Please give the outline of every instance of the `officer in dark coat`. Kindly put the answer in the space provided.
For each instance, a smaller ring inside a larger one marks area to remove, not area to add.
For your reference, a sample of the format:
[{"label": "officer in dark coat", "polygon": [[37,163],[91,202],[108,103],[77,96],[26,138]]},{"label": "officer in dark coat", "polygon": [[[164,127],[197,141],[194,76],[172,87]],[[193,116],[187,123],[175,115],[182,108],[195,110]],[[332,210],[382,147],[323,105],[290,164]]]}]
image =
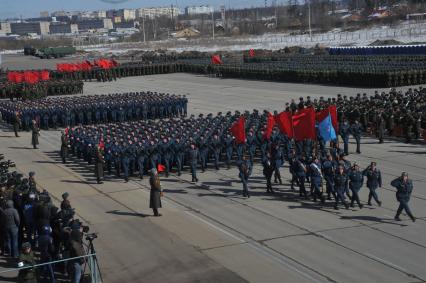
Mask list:
[{"label": "officer in dark coat", "polygon": [[364,177],[362,173],[359,168],[358,164],[354,163],[352,168],[349,173],[349,187],[352,193],[352,197],[350,206],[354,208],[354,202],[356,201],[360,209],[364,208],[360,201],[358,193],[363,185]]},{"label": "officer in dark coat", "polygon": [[336,171],[336,167],[337,165],[330,154],[327,154],[327,159],[323,161],[322,166],[322,168],[324,176],[326,183],[326,187],[327,199],[331,201],[331,195],[333,195],[335,199],[337,197],[336,196],[334,188],[334,178]]},{"label": "officer in dark coat", "polygon": [[60,152],[63,164],[64,163],[66,163],[66,158],[68,155],[68,149],[69,145],[68,138],[64,131],[62,131],[61,136],[61,147]]},{"label": "officer in dark coat", "polygon": [[363,130],[362,125],[357,121],[359,120],[355,120],[355,122],[351,125],[350,129],[350,133],[352,134],[356,141],[357,147],[356,151],[359,155],[361,153],[360,149],[361,135]]},{"label": "officer in dark coat", "polygon": [[368,205],[372,206],[371,205],[371,199],[374,198],[374,199],[380,207],[382,203],[378,198],[378,194],[377,196],[376,190],[379,186],[381,189],[382,183],[381,172],[376,167],[376,162],[371,162],[371,165],[366,168],[363,172],[363,175],[367,177],[367,186],[370,191],[369,193],[368,200]]},{"label": "officer in dark coat", "polygon": [[415,222],[416,218],[414,217],[408,204],[413,190],[413,185],[412,181],[408,178],[408,174],[404,171],[401,176],[391,182],[391,186],[395,187],[397,189],[396,196],[397,200],[399,203],[399,205],[395,218],[396,221],[401,221],[400,217],[399,217],[403,209],[411,219],[414,223]]},{"label": "officer in dark coat", "polygon": [[344,154],[347,155],[348,155],[348,147],[349,141],[350,127],[347,120],[345,118],[344,122],[339,125],[339,133],[342,138],[344,145]]},{"label": "officer in dark coat", "polygon": [[40,134],[40,131],[37,124],[35,120],[32,120],[32,137],[31,144],[32,144],[34,149],[37,149],[37,145],[39,144],[38,138]]},{"label": "officer in dark coat", "polygon": [[293,170],[295,173],[298,180],[299,188],[299,194],[301,198],[303,196],[306,200],[308,197],[306,190],[305,185],[305,184],[307,169],[305,163],[304,156],[301,157],[296,159],[293,164]]},{"label": "officer in dark coat", "polygon": [[241,161],[238,161],[239,177],[243,185],[243,196],[249,198],[250,196],[248,189],[248,179],[251,174],[252,168],[251,162],[244,156],[243,157]]},{"label": "officer in dark coat", "polygon": [[274,164],[271,159],[270,153],[268,152],[265,157],[264,161],[263,162],[263,173],[266,179],[267,183],[267,192],[270,193],[274,193],[272,186],[272,181],[271,183],[272,176],[275,170],[275,168]]},{"label": "officer in dark coat", "polygon": [[321,187],[322,189],[322,181],[323,177],[321,171],[321,165],[318,159],[318,158],[315,157],[313,161],[310,165],[311,186],[312,188],[313,194],[313,198],[314,202],[316,202],[318,197],[320,199],[322,203],[325,203],[325,199],[322,194]]},{"label": "officer in dark coat", "polygon": [[96,154],[95,169],[95,173],[98,185],[102,183],[100,179],[104,177],[104,172],[103,168],[104,164],[104,158],[103,149],[99,146],[98,146]]},{"label": "officer in dark coat", "polygon": [[338,205],[339,201],[343,203],[346,209],[350,208],[349,207],[348,203],[346,201],[344,196],[346,187],[347,180],[347,176],[345,173],[344,168],[343,166],[339,166],[338,171],[335,176],[334,180],[335,186],[336,198],[335,202],[334,209],[338,210],[339,209]]},{"label": "officer in dark coat", "polygon": [[162,207],[161,200],[162,192],[160,180],[157,170],[154,168],[151,169],[150,184],[151,188],[150,193],[150,208],[153,209],[154,216],[161,216],[161,214],[159,214],[158,209]]},{"label": "officer in dark coat", "polygon": [[195,145],[196,144],[191,144],[189,152],[189,159],[191,170],[192,178],[192,182],[198,182],[198,179],[196,174],[198,158],[199,158],[199,152]]},{"label": "officer in dark coat", "polygon": [[16,137],[19,137],[18,132],[20,127],[21,121],[20,117],[19,112],[15,112],[13,118],[13,126],[14,132]]}]

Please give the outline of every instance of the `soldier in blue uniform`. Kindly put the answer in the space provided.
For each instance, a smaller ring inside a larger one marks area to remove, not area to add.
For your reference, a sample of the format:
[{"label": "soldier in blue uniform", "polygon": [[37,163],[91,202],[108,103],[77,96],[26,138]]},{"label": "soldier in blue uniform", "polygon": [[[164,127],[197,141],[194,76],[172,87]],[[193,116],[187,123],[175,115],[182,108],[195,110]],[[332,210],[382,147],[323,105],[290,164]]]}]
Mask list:
[{"label": "soldier in blue uniform", "polygon": [[330,153],[329,155],[328,153],[326,160],[325,159],[322,163],[322,168],[324,176],[324,178],[326,182],[326,187],[327,199],[331,201],[331,196],[332,194],[334,198],[336,198],[336,194],[334,188],[334,177],[337,170],[337,164],[333,159],[333,158]]},{"label": "soldier in blue uniform", "polygon": [[297,159],[293,162],[293,170],[298,180],[299,188],[299,194],[301,198],[303,196],[306,200],[308,197],[307,192],[305,187],[305,183],[307,170],[305,162],[305,158],[303,155],[299,158],[295,158]]},{"label": "soldier in blue uniform", "polygon": [[349,141],[350,127],[348,122],[345,118],[343,122],[339,126],[339,134],[342,138],[344,145],[344,154],[347,155],[349,154],[348,149]]},{"label": "soldier in blue uniform", "polygon": [[356,201],[358,205],[361,210],[363,206],[360,202],[359,196],[359,192],[363,185],[364,179],[364,177],[357,163],[354,163],[352,168],[350,171],[348,176],[349,180],[349,186],[351,190],[352,194],[352,197],[350,206],[354,208],[354,204]]},{"label": "soldier in blue uniform", "polygon": [[367,177],[367,186],[369,190],[368,203],[371,207],[371,199],[374,198],[374,199],[380,207],[382,203],[381,201],[380,201],[376,192],[376,188],[381,188],[382,184],[382,181],[381,174],[380,170],[376,168],[376,162],[371,162],[370,166],[369,166],[363,171],[363,175]]},{"label": "soldier in blue uniform", "polygon": [[353,124],[351,125],[350,129],[350,133],[352,134],[356,141],[357,146],[356,151],[356,153],[360,154],[361,153],[360,148],[361,141],[361,137],[363,129],[362,125],[357,121],[359,120],[355,120]]},{"label": "soldier in blue uniform", "polygon": [[275,144],[275,145],[272,152],[272,162],[273,160],[275,170],[274,171],[274,182],[277,183],[282,184],[282,181],[280,172],[280,168],[283,164],[284,158],[282,151],[282,150],[279,144]]},{"label": "soldier in blue uniform", "polygon": [[395,179],[391,182],[391,186],[395,187],[397,190],[396,194],[396,198],[399,203],[399,205],[395,218],[396,221],[401,221],[400,216],[403,210],[404,210],[414,223],[416,219],[413,215],[409,206],[409,203],[413,189],[413,185],[412,181],[408,178],[408,174],[404,171],[399,178]]},{"label": "soldier in blue uniform", "polygon": [[270,152],[266,153],[265,158],[263,161],[263,175],[265,176],[267,184],[267,193],[274,193],[274,191],[272,187],[272,176],[275,170],[274,164],[271,157]]},{"label": "soldier in blue uniform", "polygon": [[334,207],[334,209],[338,210],[339,208],[338,206],[341,201],[347,210],[349,207],[348,203],[346,202],[344,194],[345,192],[346,187],[347,179],[348,178],[346,174],[343,166],[339,166],[338,171],[335,176],[334,180],[336,196]]},{"label": "soldier in blue uniform", "polygon": [[311,185],[311,186],[313,193],[313,198],[314,202],[316,202],[318,197],[323,204],[325,202],[325,198],[323,197],[321,189],[322,187],[322,180],[323,178],[321,170],[321,164],[318,158],[316,157],[315,157],[310,165]]},{"label": "soldier in blue uniform", "polygon": [[196,174],[198,158],[199,158],[199,152],[194,143],[192,144],[191,144],[189,152],[189,159],[191,170],[192,178],[192,182],[198,182],[198,179]]}]

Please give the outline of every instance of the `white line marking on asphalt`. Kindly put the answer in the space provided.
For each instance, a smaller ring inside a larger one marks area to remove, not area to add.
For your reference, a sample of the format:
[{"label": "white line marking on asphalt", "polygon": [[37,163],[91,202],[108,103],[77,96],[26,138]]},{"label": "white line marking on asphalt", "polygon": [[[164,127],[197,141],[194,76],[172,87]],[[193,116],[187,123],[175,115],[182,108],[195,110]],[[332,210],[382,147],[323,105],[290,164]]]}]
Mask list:
[{"label": "white line marking on asphalt", "polygon": [[372,258],[384,264],[392,267],[398,270],[402,271],[406,273],[408,273],[409,272],[405,269],[401,267],[390,262],[380,258],[368,253],[365,253],[366,256],[367,254],[367,256]]}]

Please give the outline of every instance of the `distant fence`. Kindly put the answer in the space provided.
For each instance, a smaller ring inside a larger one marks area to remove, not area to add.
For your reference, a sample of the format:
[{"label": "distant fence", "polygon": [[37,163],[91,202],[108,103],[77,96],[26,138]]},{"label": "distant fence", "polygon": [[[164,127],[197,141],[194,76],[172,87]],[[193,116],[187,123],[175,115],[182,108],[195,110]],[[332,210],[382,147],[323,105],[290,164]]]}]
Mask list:
[{"label": "distant fence", "polygon": [[366,44],[376,40],[392,40],[392,39],[404,41],[426,41],[426,23],[419,24],[403,24],[396,28],[374,28],[355,31],[319,33],[319,34],[313,33],[311,37],[309,34],[293,35],[280,33],[272,33],[259,36],[219,37],[214,38],[198,38],[186,40],[172,39],[157,41],[140,42],[134,43],[131,42],[89,45],[76,46],[79,49],[96,48],[118,49],[144,49],[151,50],[168,48],[173,49],[196,47],[213,48],[216,46],[224,47],[231,46],[243,46],[245,50],[247,45],[256,48],[274,49],[297,45],[304,46],[312,46],[316,44],[323,44],[328,46],[346,44]]}]

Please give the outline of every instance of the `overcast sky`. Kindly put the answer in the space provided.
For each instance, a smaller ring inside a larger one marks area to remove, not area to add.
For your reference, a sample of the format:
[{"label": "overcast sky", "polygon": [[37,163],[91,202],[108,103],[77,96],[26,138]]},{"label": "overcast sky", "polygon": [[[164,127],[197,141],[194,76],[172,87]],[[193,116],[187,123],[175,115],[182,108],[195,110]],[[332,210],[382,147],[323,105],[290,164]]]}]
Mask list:
[{"label": "overcast sky", "polygon": [[[88,10],[109,9],[132,8],[163,6],[177,5],[181,8],[191,5],[198,5],[209,4],[215,6],[216,8],[223,5],[239,8],[244,7],[263,6],[266,0],[192,0],[0,0],[0,18],[2,19],[16,17],[35,17],[39,16],[40,11],[51,11],[49,12],[60,10]],[[267,0],[270,5],[273,0]]]}]

